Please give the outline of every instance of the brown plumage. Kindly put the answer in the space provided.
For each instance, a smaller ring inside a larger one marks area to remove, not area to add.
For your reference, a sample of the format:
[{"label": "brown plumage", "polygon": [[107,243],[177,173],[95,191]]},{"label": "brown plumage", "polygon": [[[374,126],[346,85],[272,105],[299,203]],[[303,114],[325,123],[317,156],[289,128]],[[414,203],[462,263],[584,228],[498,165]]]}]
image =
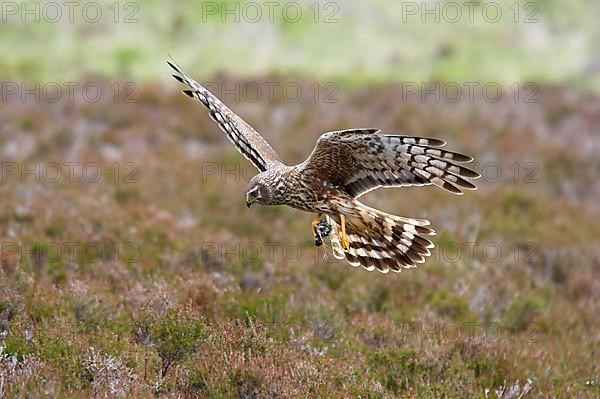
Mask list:
[{"label": "brown plumage", "polygon": [[175,62],[168,63],[178,73],[174,78],[190,87],[185,94],[202,102],[209,110],[211,116],[241,153],[259,169],[260,173],[252,178],[246,196],[248,207],[255,202],[265,205],[284,205],[325,216],[326,221],[332,226],[331,239],[334,257],[344,259],[354,266],[362,266],[369,270],[378,270],[385,273],[391,270],[397,272],[424,262],[434,244],[426,237],[435,234],[427,220],[399,217],[368,207],[357,200],[361,195],[380,187],[420,186],[433,184],[455,194],[462,194],[464,190],[475,190],[475,185],[468,179],[476,179],[480,175],[462,165],[472,162],[472,157],[441,149],[446,143],[440,139],[383,134],[379,129],[353,129],[324,133],[317,142],[311,154],[303,163],[292,166],[285,165],[264,138],[205,88],[186,74]]}]

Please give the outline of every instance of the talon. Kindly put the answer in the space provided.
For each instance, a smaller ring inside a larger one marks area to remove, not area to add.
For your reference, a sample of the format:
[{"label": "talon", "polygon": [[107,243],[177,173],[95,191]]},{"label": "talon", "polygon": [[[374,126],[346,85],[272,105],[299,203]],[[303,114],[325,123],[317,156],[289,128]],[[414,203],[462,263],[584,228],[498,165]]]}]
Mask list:
[{"label": "talon", "polygon": [[345,236],[341,238],[341,243],[342,247],[346,250],[349,250],[350,246],[350,243],[348,239]]},{"label": "talon", "polygon": [[311,222],[311,224],[313,232],[313,236],[316,237],[318,234],[317,227],[321,220],[321,214],[316,214]]},{"label": "talon", "polygon": [[350,246],[350,243],[346,233],[345,222],[345,216],[342,214],[340,214],[341,224],[341,243],[342,247],[346,250],[349,250]]}]

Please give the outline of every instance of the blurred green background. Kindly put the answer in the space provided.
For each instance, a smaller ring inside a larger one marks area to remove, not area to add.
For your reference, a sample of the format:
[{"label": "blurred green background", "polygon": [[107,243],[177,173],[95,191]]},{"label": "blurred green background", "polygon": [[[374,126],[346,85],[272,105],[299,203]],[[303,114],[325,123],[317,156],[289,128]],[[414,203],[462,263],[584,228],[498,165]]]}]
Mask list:
[{"label": "blurred green background", "polygon": [[[0,31],[0,75],[5,79],[55,81],[65,81],[84,78],[86,74],[100,75],[111,79],[145,81],[168,80],[164,61],[168,53],[200,77],[224,70],[241,77],[263,75],[275,72],[350,83],[404,81],[492,81],[508,85],[515,82],[536,81],[541,83],[566,84],[582,89],[600,90],[600,29],[596,19],[600,13],[600,3],[592,0],[574,0],[566,4],[557,0],[532,1],[422,2],[397,2],[378,0],[368,2],[299,0],[294,2],[242,1],[183,1],[166,4],[158,1],[116,2],[109,1],[75,3],[71,9],[60,2],[61,18],[54,18],[58,9],[43,2],[3,3]],[[41,21],[36,24],[34,16],[26,12],[40,6]],[[439,8],[438,17],[425,12]],[[461,14],[457,14],[456,4],[462,5]]]},{"label": "blurred green background", "polygon": [[[89,1],[72,3],[73,21],[64,2],[57,19],[57,3],[16,0],[0,3],[0,344],[0,397],[254,398],[359,397],[495,398],[600,397],[598,374],[600,346],[600,224],[600,102],[598,1],[478,2],[471,23],[466,0],[427,2],[427,10],[439,9],[439,22],[422,8],[426,2],[366,1],[227,2]],[[287,163],[303,162],[322,132],[353,127],[379,127],[385,132],[446,139],[449,149],[474,156],[473,168],[482,174],[477,190],[458,198],[434,187],[372,191],[361,202],[400,216],[427,218],[438,232],[432,256],[416,270],[395,275],[367,272],[331,258],[328,246],[314,247],[308,214],[285,207],[245,207],[244,194],[254,169],[226,140],[201,104],[182,95],[165,61],[170,54],[199,82],[223,83],[228,93],[216,93],[268,140]],[[507,95],[494,102],[478,94],[473,101],[435,101],[434,97],[405,96],[404,82],[497,82]],[[252,87],[292,81],[305,91],[301,100],[293,101],[282,90],[250,100],[236,84]],[[72,99],[65,90],[67,82],[92,83],[103,97],[77,89]],[[104,256],[89,256],[83,249],[68,257],[67,244],[105,248]],[[85,179],[83,171],[95,165],[103,172],[100,180]],[[456,20],[456,3],[463,5],[461,17]],[[53,180],[55,167],[61,168],[62,178]],[[63,90],[54,102],[52,86]],[[484,249],[499,248],[499,259]],[[63,248],[62,256],[51,256],[55,247]],[[299,259],[284,249],[300,249]]]}]

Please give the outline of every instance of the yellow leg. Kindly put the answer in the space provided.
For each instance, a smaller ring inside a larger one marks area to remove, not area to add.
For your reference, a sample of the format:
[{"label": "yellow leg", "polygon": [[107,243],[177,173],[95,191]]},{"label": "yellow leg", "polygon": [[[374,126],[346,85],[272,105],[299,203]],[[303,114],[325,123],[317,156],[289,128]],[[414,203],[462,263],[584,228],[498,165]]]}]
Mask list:
[{"label": "yellow leg", "polygon": [[342,214],[340,214],[341,224],[341,243],[342,247],[346,250],[348,250],[350,246],[350,243],[346,234],[345,223],[345,216]]},{"label": "yellow leg", "polygon": [[318,214],[316,214],[311,223],[313,235],[314,238],[315,236],[316,238],[317,234],[316,228],[319,223],[321,219],[322,214],[320,213]]}]

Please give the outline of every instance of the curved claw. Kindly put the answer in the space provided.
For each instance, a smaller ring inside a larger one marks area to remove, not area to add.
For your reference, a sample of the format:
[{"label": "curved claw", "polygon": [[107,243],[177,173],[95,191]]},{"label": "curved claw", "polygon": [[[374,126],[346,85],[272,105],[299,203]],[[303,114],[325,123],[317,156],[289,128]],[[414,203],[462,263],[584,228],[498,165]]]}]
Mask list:
[{"label": "curved claw", "polygon": [[350,243],[347,237],[348,236],[343,235],[341,238],[340,242],[342,246],[346,251],[349,250],[350,246]]},{"label": "curved claw", "polygon": [[349,250],[350,246],[350,243],[346,233],[345,222],[345,216],[342,214],[340,214],[341,226],[341,237],[340,241],[342,246],[345,250]]}]

